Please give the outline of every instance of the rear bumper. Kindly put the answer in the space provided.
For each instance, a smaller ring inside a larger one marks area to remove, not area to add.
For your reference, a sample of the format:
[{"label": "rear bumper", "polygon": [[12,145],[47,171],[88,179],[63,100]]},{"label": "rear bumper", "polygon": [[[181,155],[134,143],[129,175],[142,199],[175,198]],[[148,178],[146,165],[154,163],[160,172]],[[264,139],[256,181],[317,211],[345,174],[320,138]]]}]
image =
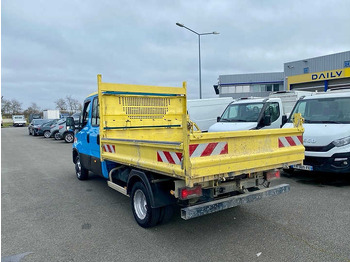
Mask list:
[{"label": "rear bumper", "polygon": [[244,204],[260,200],[267,197],[274,196],[289,192],[290,188],[289,184],[282,184],[277,186],[269,188],[261,189],[262,190],[252,192],[230,197],[201,204],[184,208],[181,209],[181,218],[186,220],[205,215],[227,209]]}]

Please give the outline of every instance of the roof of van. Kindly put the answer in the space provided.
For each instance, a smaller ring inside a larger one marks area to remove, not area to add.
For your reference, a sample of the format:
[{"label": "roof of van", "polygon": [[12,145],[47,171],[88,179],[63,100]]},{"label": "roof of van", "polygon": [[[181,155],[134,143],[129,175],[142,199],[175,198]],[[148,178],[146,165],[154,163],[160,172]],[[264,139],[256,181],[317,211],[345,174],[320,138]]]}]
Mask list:
[{"label": "roof of van", "polygon": [[325,93],[318,93],[315,95],[311,96],[307,96],[303,98],[303,100],[320,99],[332,98],[345,97],[350,97],[350,92],[329,92]]},{"label": "roof of van", "polygon": [[276,98],[274,97],[270,98],[264,97],[266,98],[245,98],[237,100],[231,103],[232,104],[241,104],[258,103],[262,103],[264,101],[280,101],[280,98]]}]

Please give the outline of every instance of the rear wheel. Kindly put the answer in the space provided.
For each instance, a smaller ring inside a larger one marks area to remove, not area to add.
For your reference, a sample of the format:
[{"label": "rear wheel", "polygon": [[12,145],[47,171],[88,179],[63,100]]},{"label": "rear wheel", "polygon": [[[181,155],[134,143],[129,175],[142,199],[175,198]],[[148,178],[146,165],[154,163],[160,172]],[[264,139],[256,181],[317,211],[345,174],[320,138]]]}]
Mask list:
[{"label": "rear wheel", "polygon": [[152,208],[150,204],[150,197],[148,192],[143,183],[137,181],[132,188],[131,199],[131,204],[134,217],[136,221],[141,227],[146,228],[153,227],[158,223],[160,216],[160,208]]},{"label": "rear wheel", "polygon": [[70,132],[69,132],[64,135],[64,139],[66,143],[72,143],[74,139],[74,134]]},{"label": "rear wheel", "polygon": [[78,156],[77,156],[75,164],[76,175],[79,180],[86,180],[88,179],[88,175],[89,171],[85,168],[82,165],[80,161],[80,157]]},{"label": "rear wheel", "polygon": [[48,131],[45,131],[43,135],[44,135],[45,138],[50,138],[50,134],[51,136],[50,131],[46,130]]}]

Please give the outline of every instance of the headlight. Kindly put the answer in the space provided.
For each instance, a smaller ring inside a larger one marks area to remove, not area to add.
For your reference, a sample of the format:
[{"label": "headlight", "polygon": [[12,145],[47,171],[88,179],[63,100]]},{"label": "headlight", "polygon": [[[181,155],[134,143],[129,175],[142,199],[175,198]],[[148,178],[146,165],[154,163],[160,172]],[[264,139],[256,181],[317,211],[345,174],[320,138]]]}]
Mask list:
[{"label": "headlight", "polygon": [[340,139],[334,140],[332,143],[337,147],[345,146],[346,145],[350,144],[350,136]]}]

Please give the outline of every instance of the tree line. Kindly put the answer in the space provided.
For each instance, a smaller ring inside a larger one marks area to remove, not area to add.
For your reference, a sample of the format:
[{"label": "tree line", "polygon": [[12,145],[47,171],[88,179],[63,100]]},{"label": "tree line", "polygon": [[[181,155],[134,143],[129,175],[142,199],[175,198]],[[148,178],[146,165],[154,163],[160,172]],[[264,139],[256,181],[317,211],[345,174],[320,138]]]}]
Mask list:
[{"label": "tree line", "polygon": [[[9,116],[19,114],[23,114],[28,117],[30,114],[40,114],[44,111],[33,101],[28,108],[24,109],[23,110],[22,103],[15,99],[5,99],[2,95],[1,100],[1,112],[3,116]],[[55,109],[59,109],[61,113],[65,113],[72,114],[82,110],[82,106],[80,102],[76,99],[69,95],[64,98],[60,98],[55,101]]]}]

